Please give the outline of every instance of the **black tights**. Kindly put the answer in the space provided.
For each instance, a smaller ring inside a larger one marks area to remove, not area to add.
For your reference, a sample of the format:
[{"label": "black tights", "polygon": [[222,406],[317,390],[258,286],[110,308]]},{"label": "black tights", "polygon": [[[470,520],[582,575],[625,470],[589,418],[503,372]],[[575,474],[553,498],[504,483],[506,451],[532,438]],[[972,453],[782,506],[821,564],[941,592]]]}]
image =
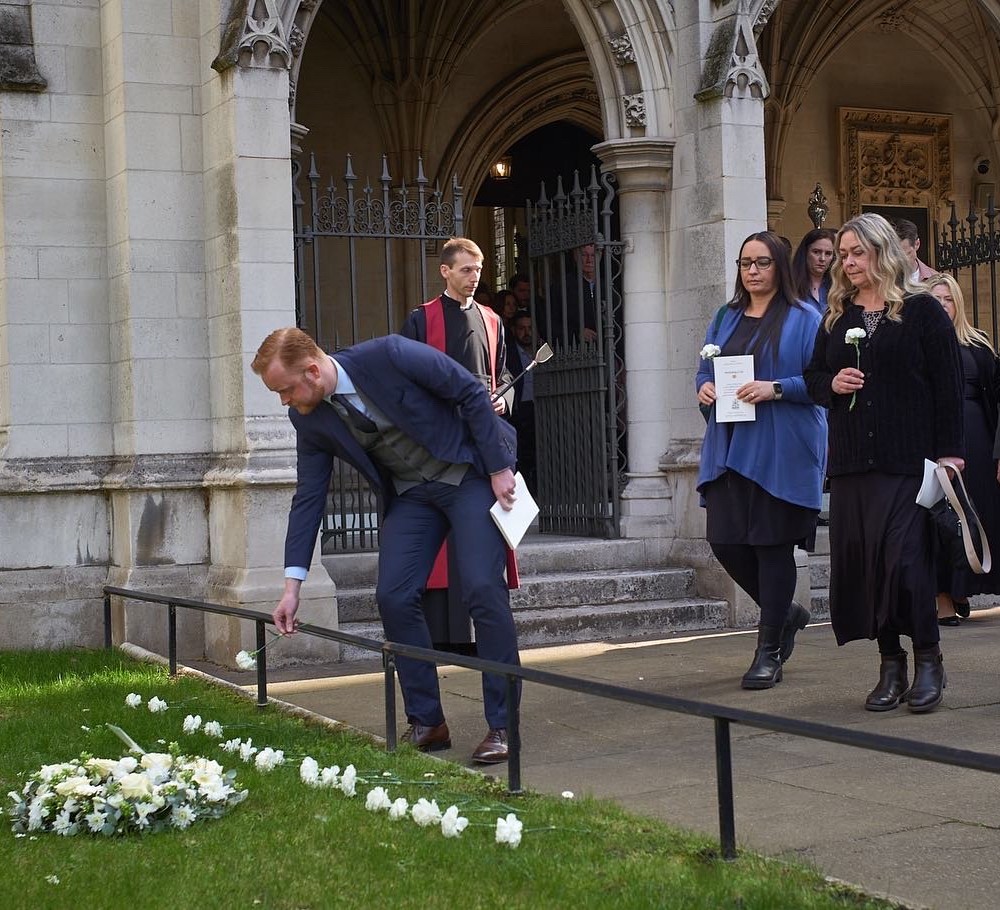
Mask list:
[{"label": "black tights", "polygon": [[783,627],[794,593],[797,579],[793,543],[768,546],[755,546],[743,544],[712,544],[711,549],[728,574],[753,600],[759,607],[761,612],[760,625],[776,627]]},{"label": "black tights", "polygon": [[[886,628],[878,632],[877,638],[879,653],[886,656],[895,656],[905,652],[902,646],[899,632]],[[914,650],[929,650],[938,648],[938,642],[923,643],[913,639]]]}]

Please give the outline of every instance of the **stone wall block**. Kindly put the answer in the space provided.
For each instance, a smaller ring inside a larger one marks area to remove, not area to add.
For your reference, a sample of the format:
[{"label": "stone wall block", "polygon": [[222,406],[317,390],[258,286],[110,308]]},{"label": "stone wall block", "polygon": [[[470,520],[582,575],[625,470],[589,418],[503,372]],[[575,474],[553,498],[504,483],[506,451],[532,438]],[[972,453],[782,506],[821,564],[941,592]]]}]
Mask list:
[{"label": "stone wall block", "polygon": [[37,251],[37,274],[28,277],[80,279],[103,279],[106,274],[106,254],[102,247],[85,248],[69,247],[67,248],[42,248]]},{"label": "stone wall block", "polygon": [[[132,239],[127,248],[127,263],[130,270],[142,272],[161,272],[165,273],[180,272],[197,273],[203,271],[205,262],[203,242],[195,240],[145,239]],[[146,209],[151,228],[155,226],[155,197],[151,202],[152,207]],[[186,182],[191,183],[191,178],[183,178]],[[187,215],[192,220],[197,220],[191,215]],[[184,217],[182,213],[178,213],[178,217]]]},{"label": "stone wall block", "polygon": [[[101,68],[102,58],[101,49],[97,47],[65,47],[65,69],[67,86],[77,93],[98,96],[103,95],[103,76]],[[52,86],[50,81],[50,91]]]},{"label": "stone wall block", "polygon": [[287,97],[278,98],[250,98],[240,99],[237,109],[235,147],[233,151],[239,156],[250,156],[262,158],[286,159],[290,152],[290,135],[288,131],[280,133],[273,125],[289,117]]},{"label": "stone wall block", "polygon": [[7,356],[6,362],[10,364],[44,364],[49,362],[51,354],[49,346],[49,326],[34,324],[14,324],[0,327],[0,350],[5,349]]},{"label": "stone wall block", "polygon": [[53,96],[51,108],[52,121],[60,123],[74,123],[103,126],[104,122],[104,109],[103,98],[91,95],[74,94]]},{"label": "stone wall block", "polygon": [[[120,314],[120,318],[128,318],[142,323],[153,320],[160,320],[172,323],[177,322],[178,310],[177,293],[178,275],[171,273],[132,272],[128,279],[128,291],[125,306],[125,311]],[[155,351],[148,348],[145,356],[155,356]]]},{"label": "stone wall block", "polygon": [[30,121],[39,122],[48,121],[51,117],[51,95],[47,93],[21,92],[0,92],[0,120],[13,126],[12,121]]},{"label": "stone wall block", "polygon": [[[134,412],[137,420],[175,420],[206,419],[210,416],[208,406],[208,381],[209,365],[206,359],[172,357],[160,359],[137,359],[133,361],[133,390]],[[163,451],[178,451],[171,446]]]},{"label": "stone wall block", "polygon": [[3,507],[0,511],[0,537],[4,542],[3,548],[4,570],[108,564],[110,554],[110,532],[106,497],[99,492],[77,493],[48,492],[43,494],[3,494]]},{"label": "stone wall block", "polygon": [[109,360],[109,330],[107,324],[87,325],[54,325],[49,327],[49,346],[52,363],[106,364]]},{"label": "stone wall block", "polygon": [[123,152],[129,170],[178,171],[182,166],[180,121],[177,115],[171,114],[134,112],[127,115],[124,126],[126,138]]},{"label": "stone wall block", "polygon": [[110,421],[110,404],[105,393],[109,379],[110,366],[104,363],[70,364],[58,363],[44,366],[36,365],[23,365],[17,368],[15,376],[16,385],[11,404],[13,423],[50,425],[79,422],[89,423]]},{"label": "stone wall block", "polygon": [[44,180],[29,178],[4,177],[4,214],[8,227],[9,242],[39,246],[94,246],[97,239],[103,240],[106,235],[105,212],[105,180]]},{"label": "stone wall block", "polygon": [[187,172],[200,172],[203,168],[203,143],[202,120],[200,115],[180,116],[181,152],[181,169]]},{"label": "stone wall block", "polygon": [[82,453],[95,456],[105,456],[113,453],[113,440],[112,423],[80,424],[69,425],[66,429],[69,451],[78,454]]},{"label": "stone wall block", "polygon": [[195,39],[158,35],[143,35],[129,34],[124,42],[124,78],[127,82],[161,84],[189,85],[199,72],[199,44]]},{"label": "stone wall block", "polygon": [[206,280],[204,274],[176,273],[176,302],[177,312],[180,317],[189,317],[206,318],[206,307],[205,292]]},{"label": "stone wall block", "polygon": [[240,228],[259,229],[277,229],[291,224],[291,170],[289,162],[269,159],[240,159],[236,174],[236,191],[240,204]]},{"label": "stone wall block", "polygon": [[198,114],[198,108],[194,89],[186,84],[175,85],[134,83],[129,83],[124,87],[123,112],[136,113],[154,113],[183,115]]},{"label": "stone wall block", "polygon": [[168,36],[172,34],[173,22],[172,3],[161,0],[127,0],[121,4],[121,27],[123,32],[130,34],[150,34]]},{"label": "stone wall block", "polygon": [[138,172],[131,171],[128,178],[128,224],[131,237],[146,239],[184,240],[201,235],[203,191],[201,176],[175,173]]},{"label": "stone wall block", "polygon": [[138,360],[151,360],[174,359],[182,361],[188,358],[207,358],[209,351],[204,322],[200,319],[160,318],[141,318],[133,316],[129,323],[129,330],[131,334],[131,356]]},{"label": "stone wall block", "polygon": [[86,7],[76,7],[64,4],[54,5],[37,3],[32,3],[32,27],[36,46],[101,47],[101,18],[98,10]]},{"label": "stone wall block", "polygon": [[[11,426],[7,445],[3,454],[8,459],[30,458],[48,456],[69,456],[67,429],[66,425],[44,426],[22,423]],[[15,375],[10,383],[13,389],[19,384]]]},{"label": "stone wall block", "polygon": [[4,279],[18,278],[63,277],[59,276],[40,274],[39,262],[40,258],[40,251],[35,247],[7,245],[4,251]]},{"label": "stone wall block", "polygon": [[10,279],[6,283],[7,309],[7,321],[11,324],[31,324],[64,323],[68,322],[68,286],[66,280],[49,280]]}]

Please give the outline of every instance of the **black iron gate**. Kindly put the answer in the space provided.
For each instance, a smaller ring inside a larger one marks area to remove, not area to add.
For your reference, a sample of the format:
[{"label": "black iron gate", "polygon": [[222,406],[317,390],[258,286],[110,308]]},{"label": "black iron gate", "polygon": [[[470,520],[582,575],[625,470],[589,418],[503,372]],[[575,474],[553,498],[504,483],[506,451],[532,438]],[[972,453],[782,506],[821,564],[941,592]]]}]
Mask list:
[{"label": "black iron gate", "polygon": [[[428,281],[428,261],[436,274],[438,244],[463,232],[462,190],[454,179],[446,192],[424,175],[422,159],[418,159],[416,180],[393,185],[386,156],[382,156],[382,175],[374,183],[367,178],[361,186],[348,154],[341,190],[332,178],[326,183],[318,171],[315,156],[310,155],[308,172],[303,176],[300,161],[293,160],[294,255],[297,324],[311,334],[325,351],[397,331],[407,311],[432,296]],[[334,472],[321,541],[326,550],[377,549],[380,507],[376,495],[357,471],[339,461]]]},{"label": "black iron gate", "polygon": [[998,347],[998,266],[1000,262],[1000,213],[996,212],[992,195],[984,212],[977,214],[971,204],[968,216],[960,222],[952,203],[950,220],[942,227],[935,223],[934,230],[936,268],[942,272],[951,272],[958,282],[967,298],[966,303],[971,305],[973,326],[983,330],[991,337],[994,347]]},{"label": "black iron gate", "polygon": [[618,537],[620,532],[620,476],[625,470],[624,338],[621,315],[621,288],[623,244],[617,239],[614,176],[591,169],[589,186],[583,189],[577,171],[568,195],[560,177],[550,200],[543,183],[538,203],[527,203],[528,256],[534,323],[539,338],[550,343],[557,356],[536,370],[535,391],[538,499],[541,531],[585,536]]}]

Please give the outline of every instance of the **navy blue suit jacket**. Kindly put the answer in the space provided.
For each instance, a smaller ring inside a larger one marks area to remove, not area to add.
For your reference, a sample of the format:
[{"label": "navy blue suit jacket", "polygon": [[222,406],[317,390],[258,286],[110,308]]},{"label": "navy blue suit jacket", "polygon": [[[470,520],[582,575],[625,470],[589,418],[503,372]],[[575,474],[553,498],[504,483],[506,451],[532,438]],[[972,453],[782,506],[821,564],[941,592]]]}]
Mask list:
[{"label": "navy blue suit jacket", "polygon": [[[426,448],[434,457],[450,463],[471,464],[485,476],[514,466],[516,461],[516,434],[506,421],[497,418],[483,384],[462,366],[432,347],[395,334],[348,347],[335,355],[359,391],[372,401],[392,424]],[[394,488],[354,438],[330,403],[323,401],[308,415],[289,408],[289,417],[297,433],[297,485],[290,509],[285,549],[285,566],[309,566],[327,498],[335,456],[354,466],[373,486],[391,498]]]}]

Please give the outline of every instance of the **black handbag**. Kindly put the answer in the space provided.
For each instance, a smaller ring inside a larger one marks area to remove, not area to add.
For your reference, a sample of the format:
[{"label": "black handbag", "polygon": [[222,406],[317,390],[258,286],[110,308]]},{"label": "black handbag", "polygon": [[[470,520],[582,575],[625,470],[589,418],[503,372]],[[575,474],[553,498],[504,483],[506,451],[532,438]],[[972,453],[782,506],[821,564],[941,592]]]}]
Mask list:
[{"label": "black handbag", "polygon": [[[935,473],[945,495],[929,509],[941,556],[954,570],[962,571],[969,570],[977,574],[987,574],[991,568],[991,552],[985,531],[968,494],[961,474],[952,463],[946,461],[945,466],[937,466]],[[949,474],[949,468],[953,471],[958,484],[953,484]]]}]

